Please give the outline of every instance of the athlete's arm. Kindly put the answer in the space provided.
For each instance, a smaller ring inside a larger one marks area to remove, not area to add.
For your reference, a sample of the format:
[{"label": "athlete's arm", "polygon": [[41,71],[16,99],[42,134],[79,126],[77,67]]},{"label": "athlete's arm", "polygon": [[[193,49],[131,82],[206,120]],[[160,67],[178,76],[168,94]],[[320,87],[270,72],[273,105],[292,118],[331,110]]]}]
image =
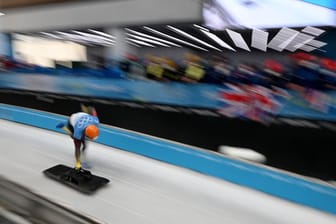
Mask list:
[{"label": "athlete's arm", "polygon": [[96,110],[94,107],[89,107],[90,113],[92,116],[98,117]]},{"label": "athlete's arm", "polygon": [[96,117],[98,117],[97,113],[94,107],[90,106],[86,106],[82,104],[79,106],[81,106],[81,110],[84,112]]}]

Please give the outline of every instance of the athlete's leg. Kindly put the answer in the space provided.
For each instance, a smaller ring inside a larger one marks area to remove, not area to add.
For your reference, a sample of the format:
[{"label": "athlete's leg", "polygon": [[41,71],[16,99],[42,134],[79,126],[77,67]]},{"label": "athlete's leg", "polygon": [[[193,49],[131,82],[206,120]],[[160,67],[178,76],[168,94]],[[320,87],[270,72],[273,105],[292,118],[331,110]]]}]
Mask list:
[{"label": "athlete's leg", "polygon": [[84,140],[82,140],[82,144],[81,159],[82,167],[88,169],[92,168],[91,167],[90,163],[87,160],[87,149],[86,151],[87,146],[87,142]]},{"label": "athlete's leg", "polygon": [[76,169],[80,169],[81,167],[81,162],[80,158],[81,152],[81,144],[82,144],[81,140],[74,139],[75,150],[75,154],[76,162],[75,167]]}]

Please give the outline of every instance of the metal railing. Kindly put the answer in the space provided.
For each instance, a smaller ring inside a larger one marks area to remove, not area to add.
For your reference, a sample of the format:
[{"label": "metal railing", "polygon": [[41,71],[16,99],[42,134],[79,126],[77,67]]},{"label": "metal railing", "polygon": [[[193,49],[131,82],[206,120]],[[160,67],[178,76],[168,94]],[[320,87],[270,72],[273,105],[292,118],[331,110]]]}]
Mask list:
[{"label": "metal railing", "polygon": [[103,224],[104,222],[99,221],[94,218],[76,211],[52,201],[45,198],[39,195],[20,185],[6,179],[0,176],[0,205],[1,213],[3,217],[11,221],[10,223],[20,223],[20,222],[13,220],[9,217],[16,217],[16,219],[26,220],[26,223],[42,224],[46,223],[51,224]]}]

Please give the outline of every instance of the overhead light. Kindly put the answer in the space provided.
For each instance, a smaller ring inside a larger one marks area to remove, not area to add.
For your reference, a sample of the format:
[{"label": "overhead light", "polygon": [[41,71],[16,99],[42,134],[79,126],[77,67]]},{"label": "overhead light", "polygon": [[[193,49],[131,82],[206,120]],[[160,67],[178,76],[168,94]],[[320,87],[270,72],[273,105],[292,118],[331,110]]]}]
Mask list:
[{"label": "overhead light", "polygon": [[304,45],[299,48],[302,50],[308,52],[310,52],[317,49],[317,48],[311,46],[305,45]]},{"label": "overhead light", "polygon": [[328,51],[318,48],[316,48],[316,51],[324,52],[324,53]]},{"label": "overhead light", "polygon": [[65,36],[72,37],[79,36],[77,35],[64,32],[56,31],[55,31],[55,33]]},{"label": "overhead light", "polygon": [[209,32],[210,32],[210,30],[204,27],[200,26],[196,24],[193,24],[193,26],[201,30],[203,30]]},{"label": "overhead light", "polygon": [[6,14],[1,12],[0,11],[0,16],[4,16]]},{"label": "overhead light", "polygon": [[170,47],[170,46],[155,40],[152,40],[148,38],[142,37],[135,35],[127,33],[126,33],[127,35],[140,40],[155,44],[166,47]]},{"label": "overhead light", "polygon": [[276,50],[280,52],[284,50],[286,47],[299,33],[299,32],[293,29],[288,28],[284,27],[275,35],[268,45],[269,48]]},{"label": "overhead light", "polygon": [[[286,40],[278,45],[278,47],[277,47],[278,49],[274,49],[279,51],[280,51],[280,52],[284,50],[287,46],[288,45],[291,43],[298,33],[297,34],[290,37]],[[270,48],[272,48],[271,46]]]},{"label": "overhead light", "polygon": [[87,40],[87,38],[80,35],[68,33],[64,32],[56,31],[54,32],[59,34],[75,40]]},{"label": "overhead light", "polygon": [[235,49],[234,49],[229,45],[222,40],[216,35],[210,32],[210,30],[204,27],[200,26],[196,24],[193,24],[193,26],[199,29],[202,33],[206,35],[217,43],[221,46],[228,49],[235,51]]},{"label": "overhead light", "polygon": [[302,28],[302,32],[303,32],[314,35],[314,36],[318,36],[325,32],[325,30],[322,30],[322,29],[308,26],[306,27],[303,29]]},{"label": "overhead light", "polygon": [[320,41],[316,40],[312,40],[307,43],[305,44],[315,47],[320,48],[326,45],[327,45],[327,43]]},{"label": "overhead light", "polygon": [[151,32],[162,36],[168,38],[177,42],[182,43],[189,46],[205,51],[209,51],[207,49],[203,48],[188,42],[171,36],[156,30],[148,27],[146,26],[144,26],[144,30],[145,29]]},{"label": "overhead light", "polygon": [[[87,33],[79,31],[72,30],[74,31],[71,32],[73,32],[80,35],[87,37],[91,40],[99,42],[102,42],[101,40],[105,41],[104,42],[111,43],[115,43],[115,40],[114,40],[104,37],[97,35]],[[97,41],[98,38],[100,41]]]},{"label": "overhead light", "polygon": [[253,29],[252,34],[252,39],[251,46],[257,49],[261,50],[265,52],[267,51],[267,45],[268,37],[269,33],[265,31],[257,29]]},{"label": "overhead light", "polygon": [[126,40],[133,42],[137,44],[138,44],[151,47],[155,47],[155,46],[150,44],[143,41],[137,40],[130,38],[126,38]]},{"label": "overhead light", "polygon": [[173,31],[184,36],[197,42],[203,44],[203,45],[216,50],[222,52],[222,50],[201,40],[187,33],[186,32],[172,26],[168,25],[167,27]]},{"label": "overhead light", "polygon": [[114,46],[115,42],[115,41],[108,38],[97,35],[87,33],[73,30],[71,31],[79,35],[81,39],[82,39],[90,43],[91,43],[104,46],[111,47],[109,46]]},{"label": "overhead light", "polygon": [[236,46],[245,50],[250,51],[249,47],[248,46],[242,36],[242,35],[236,32],[229,29],[226,29],[227,32],[232,40]]},{"label": "overhead light", "polygon": [[90,38],[80,35],[68,33],[64,32],[56,31],[54,32],[57,33],[61,35],[65,36],[65,38],[63,38],[71,41],[78,42],[85,44],[89,44],[90,42],[98,44],[99,44],[103,43],[101,41],[97,41],[91,38]]},{"label": "overhead light", "polygon": [[308,35],[309,34],[299,33],[300,34],[296,35],[294,39],[287,45],[285,49],[289,51],[293,52],[304,45],[310,41],[314,39],[314,36]]},{"label": "overhead light", "polygon": [[155,40],[168,44],[178,47],[183,47],[179,45],[174,43],[173,42],[158,38],[152,36],[139,32],[126,28],[125,30],[126,30],[135,34],[151,39]]},{"label": "overhead light", "polygon": [[115,39],[117,38],[109,34],[99,31],[97,31],[92,29],[88,29],[89,31],[94,33],[110,38]]},{"label": "overhead light", "polygon": [[41,34],[57,39],[63,39],[63,38],[54,34],[49,33],[45,32],[40,32]]},{"label": "overhead light", "polygon": [[236,50],[222,40],[217,36],[214,34],[209,32],[202,29],[200,29],[200,31],[216,42],[221,46],[225,48],[229,49],[233,51],[237,51]]}]

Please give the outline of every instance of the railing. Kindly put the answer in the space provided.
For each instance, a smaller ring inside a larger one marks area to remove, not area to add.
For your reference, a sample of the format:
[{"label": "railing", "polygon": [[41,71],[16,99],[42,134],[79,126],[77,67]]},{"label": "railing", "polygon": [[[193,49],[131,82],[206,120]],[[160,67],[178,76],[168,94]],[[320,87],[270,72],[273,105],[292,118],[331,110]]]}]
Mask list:
[{"label": "railing", "polygon": [[2,207],[2,212],[4,217],[10,222],[7,223],[37,223],[60,224],[58,223],[67,224],[100,224],[104,223],[93,218],[77,212],[65,206],[58,204],[39,195],[33,192],[28,189],[6,179],[0,176],[0,207]]}]

